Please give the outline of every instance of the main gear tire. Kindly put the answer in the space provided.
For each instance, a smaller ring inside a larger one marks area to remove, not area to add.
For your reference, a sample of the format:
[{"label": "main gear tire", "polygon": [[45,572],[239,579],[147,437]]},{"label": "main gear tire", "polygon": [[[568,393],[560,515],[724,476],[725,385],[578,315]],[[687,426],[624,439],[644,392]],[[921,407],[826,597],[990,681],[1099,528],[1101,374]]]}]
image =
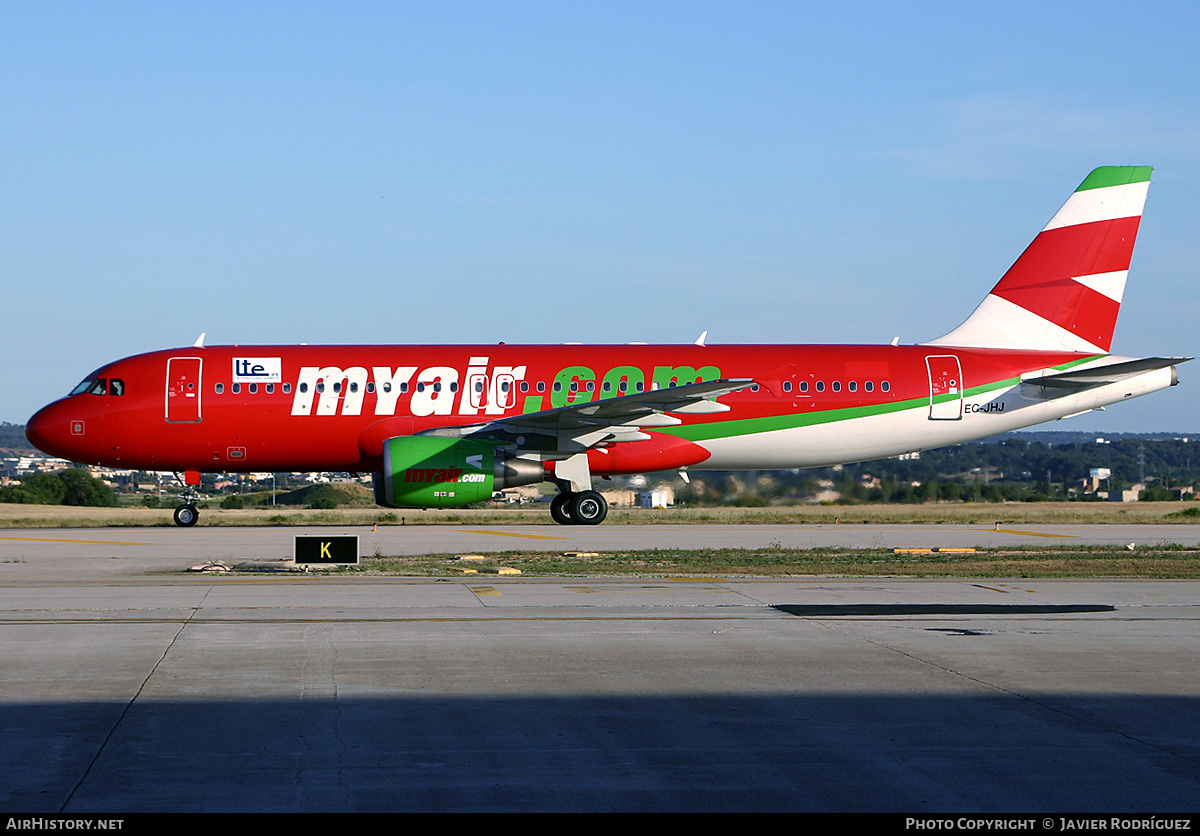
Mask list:
[{"label": "main gear tire", "polygon": [[607,502],[599,492],[592,490],[587,490],[576,493],[570,504],[570,514],[572,519],[576,524],[585,525],[597,525],[605,520],[608,509]]},{"label": "main gear tire", "polygon": [[575,495],[564,492],[559,494],[552,500],[550,511],[553,520],[560,525],[571,525],[575,523],[574,519],[571,517],[570,504]]}]

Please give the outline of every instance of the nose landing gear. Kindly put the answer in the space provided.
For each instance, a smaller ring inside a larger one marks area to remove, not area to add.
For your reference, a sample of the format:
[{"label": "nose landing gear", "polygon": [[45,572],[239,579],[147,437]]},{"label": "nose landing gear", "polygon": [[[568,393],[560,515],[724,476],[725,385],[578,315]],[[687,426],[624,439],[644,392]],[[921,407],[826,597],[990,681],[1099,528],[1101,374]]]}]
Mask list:
[{"label": "nose landing gear", "polygon": [[173,518],[176,525],[183,527],[195,526],[199,518],[199,512],[196,506],[196,501],[201,498],[198,488],[200,484],[200,474],[195,471],[186,471],[181,479],[180,474],[176,472],[174,477],[184,486],[180,498],[185,502],[174,510]]},{"label": "nose landing gear", "polygon": [[176,525],[184,527],[189,527],[193,526],[197,523],[199,516],[198,508],[191,504],[186,504],[177,507],[174,511],[173,518]]}]

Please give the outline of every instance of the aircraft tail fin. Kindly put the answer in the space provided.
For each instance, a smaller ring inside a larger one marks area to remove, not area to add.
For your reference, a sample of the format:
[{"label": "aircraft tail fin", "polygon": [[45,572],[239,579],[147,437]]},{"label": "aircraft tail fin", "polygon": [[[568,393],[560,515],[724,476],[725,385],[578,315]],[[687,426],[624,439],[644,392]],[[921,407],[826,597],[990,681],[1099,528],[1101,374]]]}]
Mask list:
[{"label": "aircraft tail fin", "polygon": [[1107,166],[1092,171],[966,321],[946,335],[924,344],[935,345],[1108,353],[1110,346],[1153,168],[1145,166]]}]

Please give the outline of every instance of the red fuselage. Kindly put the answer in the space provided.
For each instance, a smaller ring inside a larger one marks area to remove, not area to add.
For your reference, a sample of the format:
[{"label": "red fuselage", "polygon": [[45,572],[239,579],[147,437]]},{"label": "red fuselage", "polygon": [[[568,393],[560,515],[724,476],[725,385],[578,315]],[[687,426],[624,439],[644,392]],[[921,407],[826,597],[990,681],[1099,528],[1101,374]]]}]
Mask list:
[{"label": "red fuselage", "polygon": [[[733,467],[738,463],[710,457],[711,440],[790,426],[842,421],[859,415],[931,407],[939,392],[957,392],[959,401],[943,426],[956,425],[943,444],[1000,431],[962,405],[962,393],[1018,379],[1022,373],[1080,361],[1090,354],[919,346],[803,345],[694,346],[566,345],[501,346],[266,346],[189,348],[138,355],[105,365],[88,377],[80,392],[48,405],[29,420],[28,437],[40,449],[73,461],[133,469],[221,471],[378,471],[383,440],[444,427],[479,424],[500,418],[704,380],[748,378],[756,385],[720,397],[728,412],[679,416],[679,425],[652,432],[653,440],[613,445],[613,455],[593,455],[595,473],[634,472],[684,466]],[[780,453],[776,467],[797,466],[796,455]],[[897,439],[900,452],[911,445]]]}]

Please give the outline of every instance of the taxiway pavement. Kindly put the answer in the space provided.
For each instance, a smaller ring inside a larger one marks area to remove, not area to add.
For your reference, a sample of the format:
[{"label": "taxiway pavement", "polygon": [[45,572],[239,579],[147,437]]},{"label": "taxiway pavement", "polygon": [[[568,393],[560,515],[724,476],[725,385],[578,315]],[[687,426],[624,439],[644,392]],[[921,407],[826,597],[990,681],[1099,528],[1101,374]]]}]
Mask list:
[{"label": "taxiway pavement", "polygon": [[[1200,581],[719,579],[435,579],[183,575],[194,559],[254,554],[299,530],[211,530],[3,531],[0,554],[0,810],[14,814],[132,813],[144,811],[866,811],[930,815],[1071,813],[1158,816],[1195,812],[1200,796]],[[783,532],[755,526],[660,535],[785,543]],[[383,530],[381,548],[427,536],[459,537],[481,551],[485,534]],[[656,542],[645,527],[627,527],[604,542]],[[552,537],[565,530],[531,526]]]}]

